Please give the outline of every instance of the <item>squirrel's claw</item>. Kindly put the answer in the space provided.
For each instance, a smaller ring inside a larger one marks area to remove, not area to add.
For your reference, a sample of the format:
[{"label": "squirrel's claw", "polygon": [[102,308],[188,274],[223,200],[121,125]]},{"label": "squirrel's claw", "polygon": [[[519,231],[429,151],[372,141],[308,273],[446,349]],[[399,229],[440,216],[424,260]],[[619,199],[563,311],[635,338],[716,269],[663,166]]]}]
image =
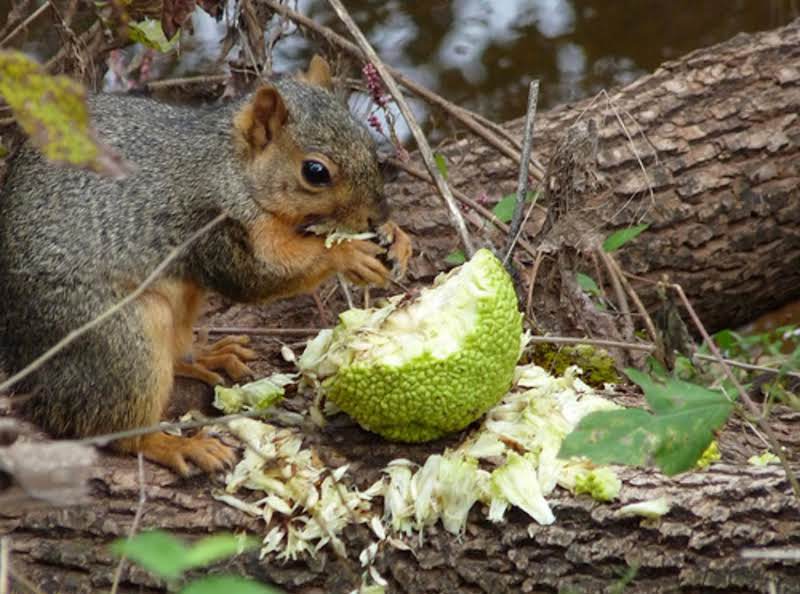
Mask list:
[{"label": "squirrel's claw", "polygon": [[235,380],[248,376],[254,376],[253,372],[245,362],[257,359],[257,354],[252,350],[243,346],[250,343],[250,339],[246,336],[228,336],[210,345],[197,345],[190,360],[178,362],[175,367],[176,375],[197,379],[213,386],[224,382],[223,377],[211,370],[224,370],[228,376]]},{"label": "squirrel's claw", "polygon": [[404,277],[407,271],[408,263],[413,251],[411,239],[395,222],[389,221],[378,228],[379,243],[384,247],[388,247],[387,257],[393,264],[392,271],[392,275],[396,280]]},{"label": "squirrel's claw", "polygon": [[214,438],[207,435],[204,430],[191,437],[176,436],[163,433],[149,434],[141,437],[115,442],[115,449],[124,452],[139,452],[146,458],[169,468],[184,477],[189,475],[189,462],[193,463],[205,472],[214,473],[233,466],[236,460],[236,455],[233,449]]}]

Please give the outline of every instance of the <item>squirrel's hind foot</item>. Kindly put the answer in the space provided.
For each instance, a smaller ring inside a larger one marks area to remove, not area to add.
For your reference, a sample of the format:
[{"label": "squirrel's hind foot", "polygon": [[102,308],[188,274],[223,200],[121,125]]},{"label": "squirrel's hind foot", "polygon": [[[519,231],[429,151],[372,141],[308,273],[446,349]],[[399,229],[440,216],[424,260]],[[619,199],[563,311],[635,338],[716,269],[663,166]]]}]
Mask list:
[{"label": "squirrel's hind foot", "polygon": [[189,461],[208,473],[214,473],[233,466],[236,456],[233,449],[202,431],[191,437],[174,436],[163,433],[148,434],[142,437],[118,441],[113,444],[114,449],[127,453],[140,453],[147,459],[167,467],[184,477],[189,475]]},{"label": "squirrel's hind foot", "polygon": [[193,355],[190,361],[179,361],[175,367],[175,374],[184,377],[197,379],[213,386],[224,383],[223,377],[212,370],[223,370],[234,380],[239,380],[247,376],[254,376],[253,372],[245,362],[257,359],[257,352],[243,346],[249,344],[250,340],[248,336],[228,336],[210,345],[195,346]]}]

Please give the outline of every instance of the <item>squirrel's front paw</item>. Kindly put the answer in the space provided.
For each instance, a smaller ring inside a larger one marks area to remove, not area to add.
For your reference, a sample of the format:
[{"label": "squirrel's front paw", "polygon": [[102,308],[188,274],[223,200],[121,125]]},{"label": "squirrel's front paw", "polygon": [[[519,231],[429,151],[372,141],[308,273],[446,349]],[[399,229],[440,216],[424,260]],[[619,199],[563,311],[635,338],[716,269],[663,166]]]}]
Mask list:
[{"label": "squirrel's front paw", "polygon": [[378,227],[378,233],[380,245],[388,248],[387,258],[393,263],[393,276],[397,279],[403,278],[406,273],[409,260],[412,254],[412,243],[410,237],[395,223],[390,221]]},{"label": "squirrel's front paw", "polygon": [[347,279],[356,284],[365,285],[369,284],[383,286],[387,283],[390,276],[389,270],[376,256],[385,253],[385,249],[373,242],[360,240],[352,240],[336,245],[333,253],[336,271],[345,275]]}]

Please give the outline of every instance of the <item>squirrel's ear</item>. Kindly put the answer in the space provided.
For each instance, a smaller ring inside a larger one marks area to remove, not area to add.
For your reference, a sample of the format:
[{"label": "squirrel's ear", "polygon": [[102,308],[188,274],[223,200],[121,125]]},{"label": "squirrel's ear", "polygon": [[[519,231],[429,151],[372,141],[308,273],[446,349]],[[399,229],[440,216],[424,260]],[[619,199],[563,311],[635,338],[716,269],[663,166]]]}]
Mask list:
[{"label": "squirrel's ear", "polygon": [[281,96],[274,86],[267,84],[260,87],[254,94],[249,102],[235,116],[234,125],[240,139],[251,155],[265,148],[268,143],[273,140],[288,119],[288,112]]},{"label": "squirrel's ear", "polygon": [[311,60],[307,71],[303,74],[302,78],[310,84],[322,87],[330,91],[333,87],[330,65],[324,58],[315,53]]}]

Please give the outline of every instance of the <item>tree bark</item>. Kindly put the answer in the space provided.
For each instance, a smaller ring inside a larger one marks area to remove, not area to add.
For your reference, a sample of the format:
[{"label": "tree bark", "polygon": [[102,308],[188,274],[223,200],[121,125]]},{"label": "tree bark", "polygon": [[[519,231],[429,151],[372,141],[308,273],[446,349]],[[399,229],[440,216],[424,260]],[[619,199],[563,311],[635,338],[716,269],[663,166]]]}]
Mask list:
[{"label": "tree bark", "polygon": [[[479,505],[472,510],[465,536],[458,540],[438,525],[426,531],[422,546],[415,536],[407,540],[413,553],[385,546],[379,552],[375,566],[390,583],[388,593],[501,593],[573,591],[589,593],[608,591],[631,566],[639,568],[625,592],[764,592],[773,583],[781,594],[800,593],[800,561],[750,560],[740,557],[744,548],[800,550],[800,508],[779,466],[755,467],[743,463],[749,454],[764,447],[757,435],[736,421],[721,437],[722,464],[669,479],[654,471],[629,468],[619,469],[623,487],[618,500],[608,505],[557,490],[550,499],[557,520],[552,526],[541,526],[517,509],[500,525],[490,524]],[[93,472],[92,500],[84,506],[26,512],[0,508],[0,533],[9,536],[13,572],[36,584],[42,592],[108,592],[117,563],[106,547],[115,538],[127,536],[137,509],[140,489],[136,460],[106,455]],[[188,540],[212,532],[250,531],[263,536],[267,531],[262,522],[210,498],[211,482],[201,476],[182,481],[164,469],[145,463],[145,501],[139,530],[156,527]],[[375,537],[362,525],[344,530],[348,559],[337,558],[327,546],[316,558],[283,563],[269,557],[260,562],[255,552],[219,566],[220,570],[248,575],[298,594],[344,594],[359,586],[362,569],[357,556]],[[421,462],[458,440],[409,447],[385,442],[337,417],[339,424],[309,438],[324,460],[352,464],[350,474],[362,490],[372,483],[389,460],[402,456]],[[619,515],[621,505],[664,496],[672,502],[671,511],[658,521]],[[800,470],[800,413],[785,413],[772,424],[794,457],[795,471]],[[157,592],[164,585],[142,570],[125,565],[119,592]],[[13,592],[28,592],[15,580]]]},{"label": "tree bark", "polygon": [[[684,286],[710,328],[734,325],[797,294],[800,286],[800,158],[800,21],[786,28],[754,36],[743,36],[675,61],[607,98],[565,106],[538,117],[535,152],[545,164],[574,119],[593,117],[598,121],[597,191],[584,194],[562,214],[604,236],[608,231],[642,220],[652,223],[649,231],[624,249],[621,260],[626,270],[654,280],[666,273]],[[385,547],[378,553],[377,568],[390,581],[389,592],[505,592],[608,591],[630,566],[639,568],[627,592],[754,592],[775,586],[780,593],[800,592],[800,562],[742,559],[739,552],[749,547],[800,549],[800,509],[779,466],[759,468],[744,464],[747,456],[765,447],[749,428],[736,425],[722,435],[723,464],[670,479],[650,470],[622,469],[623,489],[618,502],[607,505],[557,491],[552,499],[557,523],[544,528],[517,511],[502,525],[489,524],[480,509],[473,509],[466,535],[458,540],[435,526],[411,552]],[[109,590],[116,564],[106,545],[130,530],[139,496],[136,461],[104,454],[103,464],[94,470],[90,505],[51,510],[0,509],[0,533],[9,537],[12,571],[44,592],[96,592]],[[211,499],[209,479],[179,480],[166,471],[146,463],[145,501],[140,529],[158,527],[189,538],[217,531],[247,530],[264,535],[262,522]],[[359,584],[361,571],[357,556],[371,536],[364,526],[345,530],[348,559],[337,558],[325,548],[316,559],[283,564],[248,554],[222,567],[278,583],[288,591],[306,594],[348,592]],[[309,436],[323,459],[352,464],[351,471],[361,489],[372,482],[389,459],[404,457],[420,462],[458,439],[417,446],[391,445],[348,424]],[[456,246],[444,209],[426,184],[403,179],[392,187],[401,223],[416,233],[422,252],[413,263],[419,277],[439,269],[441,257]],[[450,181],[473,197],[484,191],[513,192],[516,167],[474,140],[464,140],[448,148]],[[672,499],[672,512],[658,521],[619,517],[620,505],[660,496]],[[773,424],[798,468],[800,447],[799,414],[787,412]],[[151,576],[126,564],[119,592],[156,592],[163,586]],[[617,112],[632,136],[636,154],[616,119]],[[22,580],[14,579],[12,592],[28,592]],[[644,285],[637,287],[652,301],[652,291]],[[645,165],[646,178],[638,165],[636,153]],[[531,229],[544,222],[540,214]]]},{"label": "tree bark", "polygon": [[[594,120],[598,130],[595,171],[599,183],[576,189],[566,219],[581,237],[549,237],[560,243],[566,239],[585,248],[606,238],[613,230],[644,222],[651,227],[619,252],[624,270],[655,282],[665,276],[682,285],[709,330],[737,326],[800,295],[800,47],[800,20],[786,27],[757,35],[740,35],[725,43],[693,52],[618,91],[554,109],[537,117],[533,155],[546,166],[572,124]],[[390,188],[400,223],[415,232],[421,251],[411,270],[422,277],[436,271],[445,255],[458,246],[438,197],[428,184],[404,176]],[[517,167],[473,137],[453,144],[445,152],[449,160],[449,182],[475,200],[488,193],[492,199],[516,191]],[[655,288],[649,283],[633,282],[649,307],[655,305]],[[540,275],[534,293],[560,291],[561,286],[549,287]],[[541,225],[544,215],[539,211],[526,229],[532,234]],[[484,230],[481,239],[502,246],[502,237]],[[522,119],[508,123],[508,129],[521,138]],[[523,265],[530,261],[527,254],[522,254]],[[475,212],[469,217],[481,223]]]}]

